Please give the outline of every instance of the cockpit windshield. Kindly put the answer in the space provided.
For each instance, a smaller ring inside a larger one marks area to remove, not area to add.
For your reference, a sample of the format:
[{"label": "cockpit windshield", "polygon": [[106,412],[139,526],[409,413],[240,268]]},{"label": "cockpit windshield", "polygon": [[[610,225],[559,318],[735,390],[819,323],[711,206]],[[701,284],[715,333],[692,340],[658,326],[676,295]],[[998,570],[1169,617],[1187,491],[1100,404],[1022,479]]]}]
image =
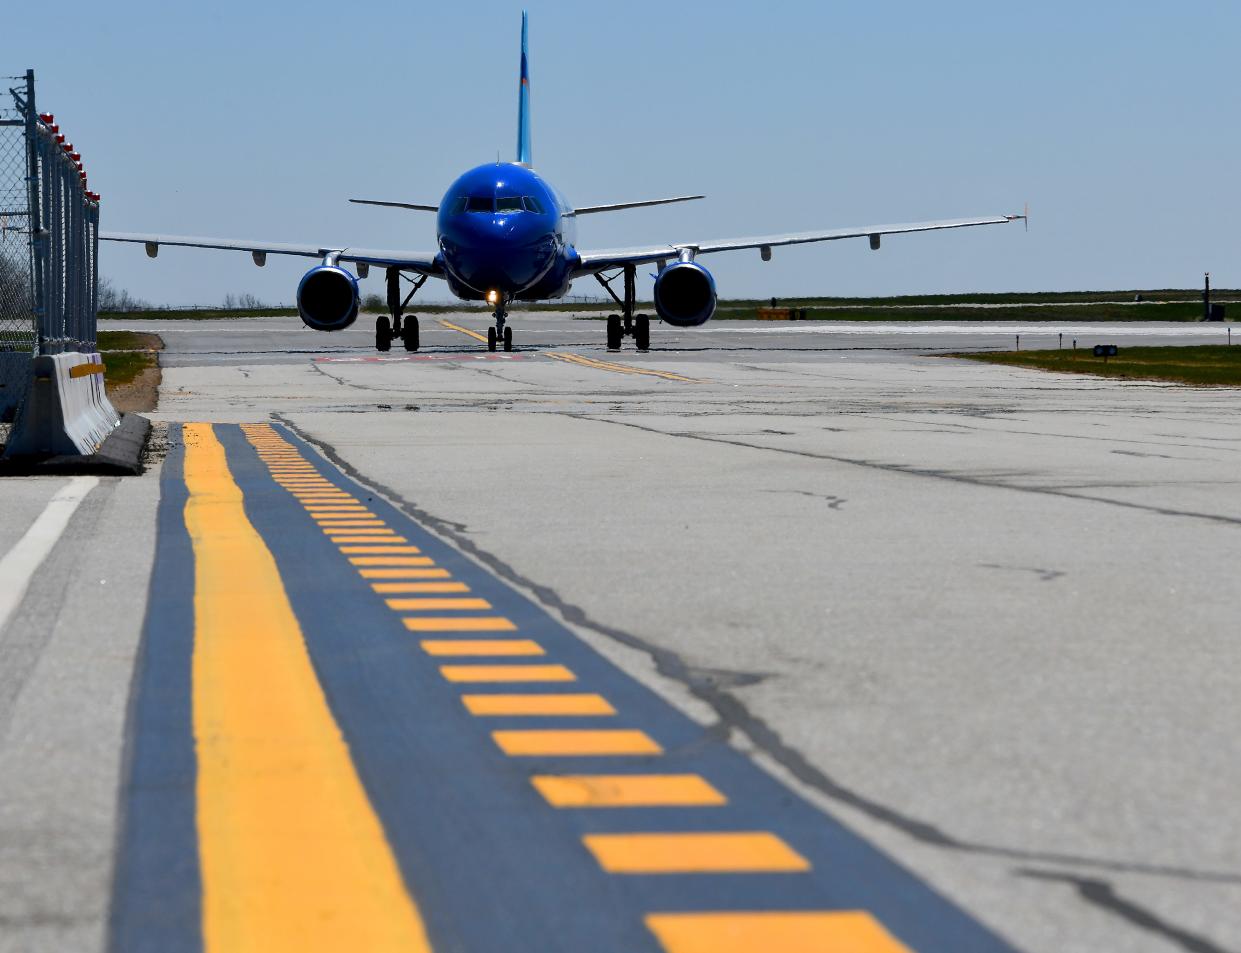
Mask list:
[{"label": "cockpit windshield", "polygon": [[529,211],[538,214],[544,214],[544,207],[540,201],[532,196],[506,196],[494,198],[490,196],[459,196],[452,204],[450,213],[455,215],[465,212],[502,213],[506,214],[523,211]]}]

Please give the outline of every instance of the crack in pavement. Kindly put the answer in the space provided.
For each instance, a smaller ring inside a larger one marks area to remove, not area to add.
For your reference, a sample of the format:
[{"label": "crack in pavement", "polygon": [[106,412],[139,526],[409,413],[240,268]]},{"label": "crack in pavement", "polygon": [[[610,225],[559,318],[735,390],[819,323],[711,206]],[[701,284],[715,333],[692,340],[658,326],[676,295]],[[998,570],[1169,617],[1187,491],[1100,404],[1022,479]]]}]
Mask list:
[{"label": "crack in pavement", "polygon": [[1014,873],[1021,877],[1063,883],[1074,887],[1082,900],[1099,907],[1123,919],[1136,928],[1156,934],[1190,953],[1230,953],[1204,938],[1172,924],[1143,907],[1118,895],[1108,881],[1091,878],[1083,878],[1060,872],[1019,869]]},{"label": "crack in pavement", "polygon": [[[678,683],[713,710],[719,722],[707,730],[726,740],[733,731],[741,735],[807,787],[836,802],[848,806],[924,844],[968,854],[1032,862],[1087,867],[1189,880],[1241,884],[1241,873],[1202,871],[1163,865],[1130,862],[994,845],[961,839],[928,822],[909,816],[845,786],[811,763],[801,752],[788,744],[778,732],[727,689],[740,683],[734,678],[720,678],[719,670],[706,670],[689,665],[680,655],[639,636],[591,618],[582,607],[567,601],[556,590],[531,579],[469,538],[467,526],[436,516],[404,498],[393,489],[366,476],[344,459],[333,445],[304,431],[279,412],[271,416],[316,448],[353,479],[379,492],[399,509],[504,580],[526,592],[571,625],[582,627],[650,657],[659,675]],[[592,420],[597,418],[573,414],[563,414],[574,419]]]},{"label": "crack in pavement", "polygon": [[834,462],[884,472],[924,477],[972,486],[1049,496],[1078,501],[1095,502],[1117,507],[1162,515],[1201,520],[1233,526],[1241,525],[1241,518],[1187,510],[1182,510],[1088,495],[1067,493],[1048,487],[1018,486],[926,467],[909,466],[781,447],[766,446],[704,434],[684,431],[666,431],[630,422],[585,414],[565,414],[576,419],[630,428],[656,435],[728,445],[753,450],[793,455],[805,458]]}]

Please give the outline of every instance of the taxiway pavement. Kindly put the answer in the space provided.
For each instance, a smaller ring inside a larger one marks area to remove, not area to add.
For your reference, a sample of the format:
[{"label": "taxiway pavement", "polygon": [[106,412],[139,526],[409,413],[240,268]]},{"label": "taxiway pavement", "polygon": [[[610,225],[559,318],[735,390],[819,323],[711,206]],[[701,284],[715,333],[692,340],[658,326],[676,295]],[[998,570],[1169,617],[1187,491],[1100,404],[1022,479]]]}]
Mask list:
[{"label": "taxiway pavement", "polygon": [[[864,913],[910,949],[1195,950],[1241,949],[1240,669],[1236,664],[1241,440],[1236,391],[1110,381],[956,361],[927,353],[1021,344],[1092,343],[1206,343],[1222,326],[875,327],[722,323],[694,332],[655,327],[651,353],[605,352],[599,322],[515,317],[517,352],[490,355],[461,330],[486,328],[477,314],[423,317],[421,353],[375,355],[365,328],[324,339],[293,320],[118,323],[164,335],[160,428],[170,454],[140,479],[103,481],[87,495],[0,637],[0,951],[103,947],[110,906],[115,950],[147,935],[172,948],[198,949],[212,913],[199,905],[214,840],[200,832],[213,766],[195,760],[193,706],[254,686],[195,680],[194,654],[213,630],[190,610],[196,593],[239,585],[193,575],[232,543],[190,523],[191,498],[254,533],[233,557],[273,562],[301,639],[312,670],[345,739],[372,815],[435,946],[487,949],[489,929],[505,929],[511,948],[572,949],[592,923],[604,931],[597,949],[693,949],[720,921],[645,919],[673,914],[782,909],[802,931],[869,927],[805,917],[846,908]],[[490,731],[593,731],[599,715],[526,716],[494,725],[467,708],[439,665],[454,640],[479,643],[479,664],[509,665],[516,641],[579,674],[580,684],[475,693],[599,695],[617,710],[607,724],[652,738],[664,752],[513,755]],[[391,608],[345,549],[323,526],[363,508],[359,529],[398,534],[431,564],[375,568],[448,568],[455,582],[492,608],[450,606],[436,618],[509,618],[515,630],[416,633],[402,625],[423,610]],[[715,807],[696,781],[645,789],[699,803],[563,807],[529,785],[534,775],[698,777],[728,801]],[[66,480],[8,481],[0,547],[10,552]],[[729,870],[685,869],[684,846],[632,838],[692,833],[758,835],[758,840],[711,843],[703,863],[745,848]],[[683,866],[656,874],[648,866],[671,851]],[[279,697],[315,699],[313,680]],[[256,723],[282,726],[287,713],[265,711]]]}]

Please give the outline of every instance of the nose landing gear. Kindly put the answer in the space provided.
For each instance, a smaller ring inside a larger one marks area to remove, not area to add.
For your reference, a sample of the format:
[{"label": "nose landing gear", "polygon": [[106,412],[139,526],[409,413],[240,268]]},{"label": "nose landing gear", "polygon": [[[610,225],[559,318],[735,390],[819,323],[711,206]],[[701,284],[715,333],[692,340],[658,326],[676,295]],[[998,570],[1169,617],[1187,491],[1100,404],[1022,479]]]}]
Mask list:
[{"label": "nose landing gear", "polygon": [[501,296],[496,305],[496,309],[493,315],[496,324],[488,329],[488,351],[495,352],[500,345],[505,352],[512,352],[512,327],[506,324],[507,313],[505,297]]},{"label": "nose landing gear", "polygon": [[[605,278],[603,274],[596,272],[595,277],[622,309],[622,315],[610,315],[607,320],[607,350],[612,351],[620,351],[624,336],[633,337],[636,349],[643,352],[650,349],[650,318],[644,314],[633,314],[636,302],[635,279],[636,266],[627,264],[619,272]],[[611,286],[611,282],[623,274],[624,280],[624,298],[619,297]]]}]

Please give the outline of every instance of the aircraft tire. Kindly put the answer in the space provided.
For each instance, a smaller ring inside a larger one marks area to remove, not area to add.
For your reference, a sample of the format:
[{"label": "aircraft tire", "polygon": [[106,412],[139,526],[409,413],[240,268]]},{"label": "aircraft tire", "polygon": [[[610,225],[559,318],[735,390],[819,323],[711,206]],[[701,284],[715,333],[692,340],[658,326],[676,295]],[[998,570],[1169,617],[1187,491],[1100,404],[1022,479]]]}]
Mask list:
[{"label": "aircraft tire", "polygon": [[497,350],[497,336],[495,327],[489,327],[487,336],[488,340],[488,349],[491,353]]},{"label": "aircraft tire", "polygon": [[503,339],[503,350],[506,352],[511,352],[513,335],[511,326],[506,326],[504,330]]},{"label": "aircraft tire", "polygon": [[419,348],[419,323],[416,316],[410,315],[405,318],[402,328],[402,339],[406,351],[411,352],[416,352]]},{"label": "aircraft tire", "polygon": [[636,316],[634,331],[635,345],[638,350],[643,351],[649,350],[650,342],[650,324],[648,315],[640,315]]},{"label": "aircraft tire", "polygon": [[386,314],[376,319],[376,350],[384,352],[391,350],[392,336],[390,321]]},{"label": "aircraft tire", "polygon": [[607,350],[614,351],[621,349],[622,334],[623,336],[621,321],[619,315],[609,315],[607,319]]}]

